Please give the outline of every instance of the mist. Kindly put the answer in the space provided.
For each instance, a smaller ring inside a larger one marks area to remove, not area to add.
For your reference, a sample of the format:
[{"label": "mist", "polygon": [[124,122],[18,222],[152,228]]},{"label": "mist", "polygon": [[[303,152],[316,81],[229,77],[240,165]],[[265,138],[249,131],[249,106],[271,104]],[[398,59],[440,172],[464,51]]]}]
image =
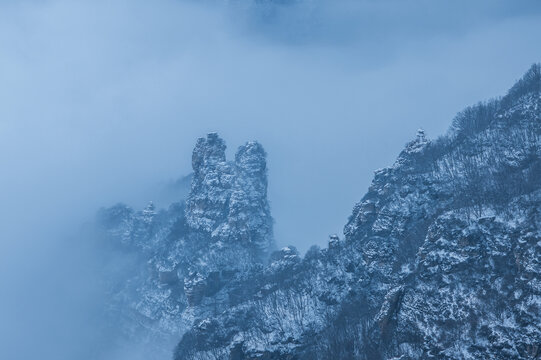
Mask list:
[{"label": "mist", "polygon": [[[269,192],[278,246],[293,244],[303,252],[313,244],[326,245],[330,233],[340,234],[352,208],[368,189],[374,170],[391,165],[405,143],[414,137],[417,129],[424,128],[430,138],[444,133],[456,112],[477,101],[500,95],[534,62],[541,60],[541,48],[536,46],[541,29],[541,6],[538,2],[490,1],[469,2],[401,1],[285,1],[281,2],[221,1],[3,1],[0,6],[0,150],[2,208],[0,212],[0,319],[0,358],[93,359],[97,336],[94,331],[95,312],[101,306],[100,291],[94,280],[86,245],[71,235],[101,207],[123,202],[140,208],[153,199],[160,207],[181,199],[160,199],[163,186],[191,173],[191,152],[197,138],[215,130],[227,141],[229,158],[244,141],[259,140],[268,152]],[[134,358],[119,351],[110,358]]]}]

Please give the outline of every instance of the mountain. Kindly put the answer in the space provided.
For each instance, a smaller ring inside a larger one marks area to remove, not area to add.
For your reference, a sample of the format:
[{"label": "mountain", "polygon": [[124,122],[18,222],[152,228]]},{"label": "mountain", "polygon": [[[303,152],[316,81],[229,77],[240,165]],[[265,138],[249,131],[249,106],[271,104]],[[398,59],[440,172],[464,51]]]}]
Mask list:
[{"label": "mountain", "polygon": [[312,247],[302,258],[293,245],[273,252],[272,221],[266,196],[265,151],[253,141],[240,148],[233,163],[225,161],[225,144],[215,133],[198,140],[194,151],[192,187],[187,200],[158,213],[151,206],[139,213],[121,205],[101,212],[99,223],[115,248],[136,254],[136,271],[127,271],[109,293],[116,310],[111,313],[132,331],[139,326],[144,334],[166,333],[181,339],[174,352],[174,359],[533,359],[541,357],[541,116],[541,65],[536,64],[501,98],[468,107],[456,116],[447,134],[431,141],[420,129],[391,166],[376,171],[370,189],[354,208],[344,228],[344,239],[332,236],[326,249]]}]

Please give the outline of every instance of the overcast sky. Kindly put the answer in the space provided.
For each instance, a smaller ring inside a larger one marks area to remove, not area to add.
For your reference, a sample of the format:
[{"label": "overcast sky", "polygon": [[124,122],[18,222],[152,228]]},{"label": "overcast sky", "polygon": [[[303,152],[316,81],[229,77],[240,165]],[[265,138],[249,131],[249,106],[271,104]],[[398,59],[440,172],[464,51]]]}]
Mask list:
[{"label": "overcast sky", "polygon": [[230,158],[238,146],[249,140],[259,140],[268,152],[269,192],[278,245],[294,244],[304,252],[311,244],[326,245],[328,234],[341,233],[351,209],[367,190],[375,169],[391,165],[404,145],[421,126],[431,138],[445,133],[455,113],[475,102],[503,94],[534,62],[541,61],[541,1],[326,0],[270,1],[94,0],[0,1],[0,167],[0,194],[2,199],[0,239],[0,279],[4,285],[22,282],[12,276],[14,269],[25,269],[20,276],[33,276],[33,269],[58,247],[54,240],[60,229],[66,229],[91,218],[98,207],[121,201],[139,207],[152,200],[161,185],[191,172],[191,152],[197,138],[215,130],[226,140]]}]

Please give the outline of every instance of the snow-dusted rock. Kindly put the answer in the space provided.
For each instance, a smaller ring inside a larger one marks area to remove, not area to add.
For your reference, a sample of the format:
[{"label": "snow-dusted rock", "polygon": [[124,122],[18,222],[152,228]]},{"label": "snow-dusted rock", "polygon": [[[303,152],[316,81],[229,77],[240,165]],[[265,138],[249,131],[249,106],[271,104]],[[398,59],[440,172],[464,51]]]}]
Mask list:
[{"label": "snow-dusted rock", "polygon": [[[102,231],[107,254],[106,265],[103,269],[103,277],[110,304],[108,315],[119,336],[142,342],[153,343],[158,353],[172,339],[178,339],[192,325],[194,320],[217,307],[209,302],[211,297],[222,296],[220,290],[240,274],[249,271],[265,260],[274,248],[270,210],[267,198],[267,180],[266,153],[258,142],[249,142],[239,148],[234,162],[227,162],[225,156],[225,142],[214,132],[197,141],[192,157],[193,171],[191,189],[186,200],[172,205],[169,209],[158,211],[151,202],[143,211],[135,211],[123,204],[99,211],[97,223]],[[222,307],[228,303],[222,299]]]}]

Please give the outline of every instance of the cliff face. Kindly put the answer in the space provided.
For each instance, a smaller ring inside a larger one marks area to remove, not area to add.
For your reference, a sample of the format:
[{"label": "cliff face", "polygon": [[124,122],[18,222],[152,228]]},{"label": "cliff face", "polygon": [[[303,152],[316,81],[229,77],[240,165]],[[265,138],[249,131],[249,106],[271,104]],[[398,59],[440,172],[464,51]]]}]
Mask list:
[{"label": "cliff face", "polygon": [[272,221],[266,196],[267,187],[265,153],[260,145],[252,141],[239,148],[234,161],[225,160],[225,143],[215,133],[198,140],[193,155],[194,172],[191,190],[185,204],[176,204],[166,211],[156,211],[151,205],[140,213],[121,205],[101,212],[101,225],[117,252],[133,254],[109,290],[115,316],[124,326],[123,333],[140,333],[153,341],[166,335],[179,340],[174,359],[533,359],[541,357],[541,66],[535,64],[505,97],[470,107],[457,115],[447,135],[430,141],[421,129],[405,147],[392,166],[377,170],[368,192],[355,207],[344,229],[345,238],[332,237],[327,249],[311,248],[303,259],[292,246],[273,252]]}]

